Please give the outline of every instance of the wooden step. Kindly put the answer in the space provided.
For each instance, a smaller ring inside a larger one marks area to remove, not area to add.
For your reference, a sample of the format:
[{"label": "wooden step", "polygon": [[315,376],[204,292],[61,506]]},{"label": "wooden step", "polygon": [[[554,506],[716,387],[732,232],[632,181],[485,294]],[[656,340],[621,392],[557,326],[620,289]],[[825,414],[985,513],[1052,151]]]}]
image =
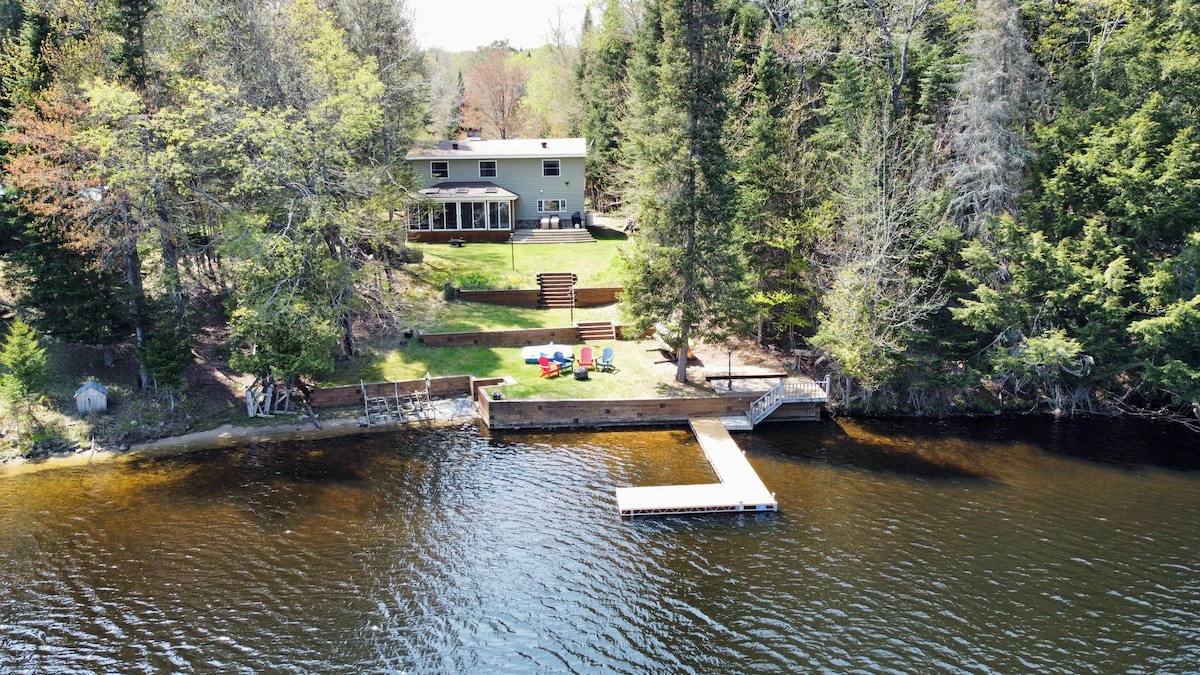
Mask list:
[{"label": "wooden step", "polygon": [[615,328],[611,322],[607,321],[601,321],[597,322],[577,322],[575,324],[579,331],[580,337],[584,342],[593,341],[611,341],[616,339]]},{"label": "wooden step", "polygon": [[581,228],[577,229],[570,228],[566,229],[548,229],[516,230],[511,237],[514,244],[561,243],[594,243],[595,240],[587,229]]},{"label": "wooden step", "polygon": [[539,293],[538,306],[545,309],[570,308],[574,307],[574,288],[578,277],[572,272],[559,272],[557,273],[538,273],[537,278],[539,285]]}]

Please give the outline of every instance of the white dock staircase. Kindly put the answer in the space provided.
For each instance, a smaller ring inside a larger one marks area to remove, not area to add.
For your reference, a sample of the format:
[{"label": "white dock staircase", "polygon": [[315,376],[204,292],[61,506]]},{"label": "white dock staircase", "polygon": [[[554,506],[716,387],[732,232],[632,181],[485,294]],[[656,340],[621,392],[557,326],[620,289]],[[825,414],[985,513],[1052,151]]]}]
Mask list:
[{"label": "white dock staircase", "polygon": [[728,431],[750,431],[782,405],[788,403],[815,402],[827,402],[831,379],[828,374],[823,381],[801,380],[782,380],[752,403],[745,416],[726,416],[720,418]]}]

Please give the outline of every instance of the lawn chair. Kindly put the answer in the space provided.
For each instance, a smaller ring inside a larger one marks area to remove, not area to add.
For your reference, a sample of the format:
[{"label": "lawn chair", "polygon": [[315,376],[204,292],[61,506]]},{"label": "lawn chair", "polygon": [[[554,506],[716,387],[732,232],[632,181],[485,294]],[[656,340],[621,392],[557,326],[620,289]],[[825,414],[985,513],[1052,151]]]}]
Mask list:
[{"label": "lawn chair", "polygon": [[562,351],[555,351],[550,360],[559,364],[560,370],[567,369],[572,366],[574,359],[573,354],[569,357],[565,356]]},{"label": "lawn chair", "polygon": [[612,347],[607,347],[603,349],[601,357],[597,360],[596,365],[598,370],[606,372],[615,372],[616,369],[612,362],[614,354]]},{"label": "lawn chair", "polygon": [[589,346],[585,346],[581,350],[577,366],[586,369],[594,369],[596,366],[593,356],[593,349]]},{"label": "lawn chair", "polygon": [[550,361],[547,357],[541,356],[539,359],[539,363],[541,370],[541,377],[546,378],[554,377],[561,374],[561,366],[559,363]]}]

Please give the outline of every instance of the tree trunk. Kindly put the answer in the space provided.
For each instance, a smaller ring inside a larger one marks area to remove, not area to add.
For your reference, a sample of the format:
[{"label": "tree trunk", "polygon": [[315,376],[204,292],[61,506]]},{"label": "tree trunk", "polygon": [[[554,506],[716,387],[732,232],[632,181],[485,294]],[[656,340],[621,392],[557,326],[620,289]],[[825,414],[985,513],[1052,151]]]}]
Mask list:
[{"label": "tree trunk", "polygon": [[690,328],[685,320],[681,323],[679,337],[680,335],[680,343],[677,349],[677,369],[676,380],[680,383],[685,383],[686,379],[688,359],[688,345],[690,337]]},{"label": "tree trunk", "polygon": [[[123,255],[125,264],[127,281],[131,289],[130,308],[130,318],[135,330],[136,345],[139,349],[144,346],[145,338],[145,318],[143,314],[144,287],[142,281],[141,261],[137,249],[137,234],[128,233],[123,243]],[[149,386],[150,378],[148,370],[139,357],[139,370],[138,383],[140,389],[145,389]]]}]

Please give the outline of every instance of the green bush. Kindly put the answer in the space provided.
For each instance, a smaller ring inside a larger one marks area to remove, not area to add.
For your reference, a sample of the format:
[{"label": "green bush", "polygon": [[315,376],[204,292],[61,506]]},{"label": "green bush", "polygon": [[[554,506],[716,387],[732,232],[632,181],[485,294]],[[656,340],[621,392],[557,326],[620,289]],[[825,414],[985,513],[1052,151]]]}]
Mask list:
[{"label": "green bush", "polygon": [[455,278],[455,286],[461,289],[472,290],[488,290],[496,288],[498,284],[496,279],[492,275],[478,271],[468,271],[459,274]]}]

